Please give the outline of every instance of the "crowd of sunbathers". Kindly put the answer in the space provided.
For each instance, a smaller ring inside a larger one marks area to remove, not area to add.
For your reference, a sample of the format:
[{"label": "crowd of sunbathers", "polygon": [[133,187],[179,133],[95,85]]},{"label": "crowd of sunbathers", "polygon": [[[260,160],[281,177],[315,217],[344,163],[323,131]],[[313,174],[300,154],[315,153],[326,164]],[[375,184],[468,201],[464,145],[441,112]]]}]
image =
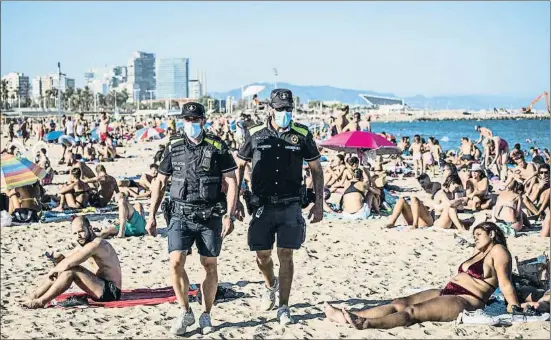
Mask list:
[{"label": "crowd of sunbathers", "polygon": [[[452,321],[463,311],[483,308],[498,285],[508,303],[508,309],[519,308],[549,311],[549,294],[527,288],[524,295],[516,291],[511,279],[511,255],[508,250],[504,231],[509,228],[520,231],[530,228],[533,222],[542,221],[541,236],[548,236],[551,217],[549,203],[549,153],[532,148],[529,154],[531,162],[519,146],[509,150],[508,143],[486,128],[476,126],[481,135],[479,141],[462,138],[458,153],[444,152],[435,138],[431,137],[426,140],[415,134],[412,144],[407,136],[396,144],[404,152],[398,156],[375,156],[325,153],[331,160],[324,170],[325,190],[324,211],[330,214],[339,214],[348,219],[364,219],[374,214],[389,215],[386,227],[393,228],[401,217],[413,228],[427,227],[452,228],[473,233],[475,242],[473,256],[460,264],[457,275],[442,289],[429,290],[394,300],[389,304],[354,313],[339,310],[326,303],[325,312],[330,320],[350,324],[357,328],[390,328],[425,321]],[[69,180],[60,186],[59,195],[46,195],[43,186],[50,185],[55,172],[44,148],[37,152],[36,162],[50,174],[40,183],[11,190],[7,195],[10,213],[22,208],[38,212],[55,204],[53,210],[78,209],[90,206],[105,207],[115,200],[119,214],[118,224],[102,230],[94,230],[86,217],[79,216],[72,221],[72,228],[81,247],[71,255],[49,254],[55,265],[42,283],[26,297],[24,305],[30,308],[42,307],[75,283],[96,301],[120,300],[122,275],[117,252],[104,238],[146,235],[144,209],[140,203],[131,203],[128,198],[144,198],[150,196],[150,187],[157,174],[157,168],[163,149],[161,145],[148,172],[136,180],[115,180],[100,163],[92,170],[86,163],[89,155],[81,145],[63,147]],[[370,129],[369,119],[361,121],[359,114],[346,119],[347,111],[343,109],[329,127],[318,133],[332,135],[339,132]],[[398,175],[415,176],[422,195],[395,196],[396,187],[389,183]],[[225,140],[233,152],[239,147],[239,134],[232,130],[228,120],[213,121],[211,130]],[[107,129],[109,119],[103,114],[100,123],[100,140],[117,146],[117,139]],[[490,213],[478,215],[480,219],[460,219],[460,214],[465,211]],[[255,123],[250,116],[243,115],[237,126],[245,128]],[[304,167],[304,181],[307,189],[314,189],[308,167]],[[94,260],[96,270],[90,271],[80,265],[89,258]],[[102,161],[116,158],[116,154],[108,152]],[[380,133],[387,139],[395,141],[394,135]],[[250,169],[245,175],[245,182],[250,183]]]}]

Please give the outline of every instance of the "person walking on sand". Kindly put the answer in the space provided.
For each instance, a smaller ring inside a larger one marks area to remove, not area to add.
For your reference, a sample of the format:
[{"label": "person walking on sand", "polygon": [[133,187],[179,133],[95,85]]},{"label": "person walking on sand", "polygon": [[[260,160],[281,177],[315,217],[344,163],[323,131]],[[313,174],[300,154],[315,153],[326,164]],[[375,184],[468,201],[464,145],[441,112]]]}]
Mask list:
[{"label": "person walking on sand", "polygon": [[418,176],[424,173],[423,156],[422,158],[423,150],[423,144],[421,143],[421,139],[420,135],[415,135],[414,137],[414,141],[409,149],[409,153],[412,154],[413,158],[414,166],[414,176]]},{"label": "person walking on sand", "polygon": [[[171,329],[172,334],[184,335],[187,328],[195,323],[195,317],[189,305],[188,294],[189,280],[184,266],[188,252],[196,242],[200,257],[200,261],[206,273],[206,277],[201,286],[204,310],[199,319],[199,324],[203,335],[213,331],[210,314],[218,284],[217,259],[220,253],[223,239],[232,232],[233,228],[235,204],[238,193],[235,175],[236,164],[226,144],[218,137],[203,131],[206,120],[204,106],[195,102],[190,102],[183,105],[182,114],[184,121],[184,135],[175,135],[170,141],[158,170],[158,175],[151,188],[151,206],[146,229],[150,235],[156,235],[156,213],[163,197],[168,178],[172,175],[172,182],[170,190],[171,202],[170,211],[172,215],[168,223],[168,246],[172,284],[180,305],[183,310]],[[227,188],[225,197],[222,191],[222,187],[225,183]]]},{"label": "person walking on sand", "polygon": [[[256,262],[264,277],[266,286],[261,308],[267,311],[272,309],[276,301],[276,292],[279,291],[279,308],[277,312],[277,319],[283,326],[293,322],[288,305],[294,271],[293,262],[293,251],[299,249],[305,240],[306,228],[305,222],[301,214],[300,191],[302,180],[302,163],[306,160],[311,172],[316,200],[309,213],[313,218],[312,223],[320,222],[323,218],[323,172],[320,161],[320,154],[311,134],[307,127],[292,120],[293,99],[291,91],[286,89],[276,89],[271,92],[269,117],[265,123],[254,126],[247,130],[244,142],[237,155],[239,168],[238,177],[238,186],[240,188],[247,162],[252,161],[252,194],[247,205],[252,207],[253,212],[248,231],[248,243],[250,250],[256,252]],[[274,266],[271,256],[276,234],[277,234],[277,254],[280,262],[279,279],[274,275]],[[238,201],[238,211],[241,218],[244,214],[242,204]]]}]

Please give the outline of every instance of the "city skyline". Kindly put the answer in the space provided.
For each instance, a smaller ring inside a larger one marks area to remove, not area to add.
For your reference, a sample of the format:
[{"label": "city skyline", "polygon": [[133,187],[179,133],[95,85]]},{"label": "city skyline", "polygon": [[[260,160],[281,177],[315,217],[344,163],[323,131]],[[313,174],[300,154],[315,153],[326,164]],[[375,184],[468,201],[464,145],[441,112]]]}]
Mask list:
[{"label": "city skyline", "polygon": [[[456,2],[437,3],[313,2],[198,3],[190,2],[88,2],[82,3],[60,2],[1,2],[1,73],[21,72],[32,78],[44,74],[55,73],[58,60],[62,63],[63,72],[76,79],[78,88],[84,86],[84,72],[98,65],[127,65],[128,55],[137,50],[156,54],[157,58],[185,57],[192,61],[189,72],[192,76],[200,69],[209,73],[209,92],[226,91],[243,85],[261,81],[330,86],[394,93],[398,96],[484,94],[532,96],[549,89],[549,2]],[[57,48],[53,39],[43,37],[43,32],[56,32],[61,18],[64,25]],[[273,73],[274,66],[279,72],[277,78]],[[530,18],[529,22],[518,18]]]}]

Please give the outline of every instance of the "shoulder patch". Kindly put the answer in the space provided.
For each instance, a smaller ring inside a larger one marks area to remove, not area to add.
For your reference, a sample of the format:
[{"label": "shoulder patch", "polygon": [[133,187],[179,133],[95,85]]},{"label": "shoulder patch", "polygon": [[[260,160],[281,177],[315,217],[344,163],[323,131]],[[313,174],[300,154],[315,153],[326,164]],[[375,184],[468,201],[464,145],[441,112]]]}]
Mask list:
[{"label": "shoulder patch", "polygon": [[256,125],[249,128],[249,132],[251,136],[266,127],[266,125],[265,123],[261,123],[263,124]]},{"label": "shoulder patch", "polygon": [[221,151],[222,149],[222,143],[219,141],[215,140],[211,138],[206,137],[205,136],[204,141],[214,146],[217,150]]},{"label": "shoulder patch", "polygon": [[291,129],[304,136],[307,136],[309,131],[307,127],[301,124],[299,124],[292,122],[291,127]]}]

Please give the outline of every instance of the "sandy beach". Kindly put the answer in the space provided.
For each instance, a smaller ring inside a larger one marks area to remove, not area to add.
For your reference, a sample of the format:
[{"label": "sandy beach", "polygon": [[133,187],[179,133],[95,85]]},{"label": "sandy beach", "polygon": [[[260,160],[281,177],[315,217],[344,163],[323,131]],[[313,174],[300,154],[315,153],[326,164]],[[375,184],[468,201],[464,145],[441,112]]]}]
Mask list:
[{"label": "sandy beach", "polygon": [[[277,323],[275,311],[263,312],[259,310],[263,282],[252,252],[247,248],[247,218],[244,223],[237,222],[234,232],[224,242],[219,262],[219,281],[230,285],[236,291],[245,293],[244,297],[217,304],[212,311],[215,332],[205,337],[226,339],[239,338],[467,338],[533,338],[549,338],[549,322],[522,323],[507,327],[428,322],[405,328],[361,331],[325,320],[322,302],[329,301],[340,307],[357,309],[380,304],[391,299],[410,294],[420,288],[442,288],[457,271],[457,266],[471,255],[472,249],[456,244],[453,232],[425,230],[408,231],[382,230],[387,218],[356,222],[349,222],[335,219],[308,226],[305,245],[295,253],[295,274],[290,306],[297,323],[284,329]],[[21,308],[18,302],[35,283],[38,277],[47,273],[51,265],[43,254],[56,248],[65,253],[78,246],[70,232],[69,222],[6,227],[1,229],[1,338],[173,338],[169,331],[171,324],[181,311],[177,304],[115,308],[62,309],[54,308],[29,311]],[[147,236],[110,240],[121,260],[124,289],[165,287],[170,285],[166,236],[160,235],[155,238]],[[124,158],[112,163],[104,163],[108,173],[114,176],[137,175],[147,170],[157,146],[163,140],[150,143],[138,143],[125,148]],[[549,239],[534,235],[507,239],[511,253],[520,260],[538,256],[549,249]],[[195,251],[186,264],[191,283],[201,283],[202,277],[198,256]],[[396,180],[389,182],[403,188],[416,187],[413,179]],[[61,147],[54,145],[47,150],[53,163],[59,159]],[[187,335],[194,338],[202,338],[195,324]],[[160,232],[167,226],[160,215],[158,219]],[[54,183],[63,183],[67,176],[55,176]],[[58,185],[45,186],[49,193],[56,192]],[[197,316],[201,307],[195,302],[191,305]],[[95,221],[91,224],[98,227],[103,223]]]}]

